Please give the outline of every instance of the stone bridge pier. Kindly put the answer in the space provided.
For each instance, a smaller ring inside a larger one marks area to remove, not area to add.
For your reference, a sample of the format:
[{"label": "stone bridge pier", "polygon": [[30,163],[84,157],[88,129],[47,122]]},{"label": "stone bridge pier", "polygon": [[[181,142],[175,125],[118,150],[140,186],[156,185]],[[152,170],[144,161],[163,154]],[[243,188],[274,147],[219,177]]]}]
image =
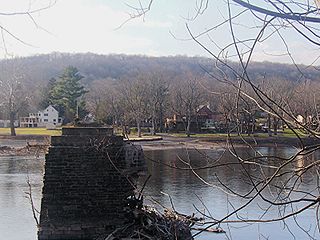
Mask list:
[{"label": "stone bridge pier", "polygon": [[130,145],[124,142],[122,137],[113,135],[113,129],[109,128],[62,128],[62,136],[52,137],[50,147],[46,156],[45,164],[44,183],[42,194],[40,221],[38,235],[38,240],[92,240],[103,234],[106,234],[125,222],[125,210],[127,198],[133,195],[134,187],[130,179],[145,167],[141,148]]}]

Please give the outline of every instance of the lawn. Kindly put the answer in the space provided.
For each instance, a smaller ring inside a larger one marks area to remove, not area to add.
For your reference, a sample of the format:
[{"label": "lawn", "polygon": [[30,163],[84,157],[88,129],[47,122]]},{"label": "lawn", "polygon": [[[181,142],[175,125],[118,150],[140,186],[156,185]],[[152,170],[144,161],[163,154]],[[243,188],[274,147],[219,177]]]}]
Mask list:
[{"label": "lawn", "polygon": [[[57,136],[61,135],[61,129],[57,129],[35,128],[16,128],[16,134],[19,135],[34,135],[53,136]],[[200,134],[191,134],[191,137],[201,138],[202,137],[207,137],[224,138],[228,135],[227,134],[221,133],[204,133]],[[296,137],[296,135],[289,129],[284,129],[284,132],[278,134],[278,137]],[[10,128],[0,128],[0,135],[10,135]],[[169,135],[177,137],[186,137],[186,133],[171,133],[167,135]],[[256,134],[250,136],[259,137],[268,137],[268,133],[254,133]],[[301,130],[296,130],[296,131],[300,137],[304,137],[308,135],[304,134]],[[233,133],[229,135],[232,137],[236,137],[239,135],[237,134]],[[131,134],[129,138],[133,138],[137,137],[135,134]],[[247,137],[247,135],[243,133],[242,137]]]},{"label": "lawn", "polygon": [[[196,134],[191,134],[191,137],[199,138],[204,137],[211,138],[209,137],[216,138],[224,138],[228,136],[228,134],[224,133],[200,133]],[[277,135],[276,135],[278,137],[284,137],[295,138],[297,137],[295,133],[290,129],[285,128],[284,131],[280,131],[280,129]],[[241,136],[245,138],[247,137],[251,138],[252,137],[267,138],[269,137],[268,133],[254,133],[249,136],[246,134],[242,134]],[[296,134],[297,133],[299,137],[303,137],[301,138],[308,136],[304,132],[298,129],[295,129]],[[176,137],[186,137],[186,134],[184,133],[170,133],[169,135]],[[235,133],[231,133],[230,136],[231,137],[238,137],[239,135]],[[272,135],[274,138],[275,136],[275,135]]]},{"label": "lawn", "polygon": [[[61,129],[54,129],[38,128],[16,128],[16,134],[19,135],[34,135],[53,136],[57,136],[61,135]],[[10,128],[0,128],[0,135],[10,135]]]},{"label": "lawn", "polygon": [[309,135],[307,134],[301,130],[299,129],[294,129],[296,133],[296,134],[291,130],[292,129],[286,128],[284,130],[283,136],[286,137],[298,137],[295,135],[297,134],[298,136],[304,138],[302,137],[306,137]]}]

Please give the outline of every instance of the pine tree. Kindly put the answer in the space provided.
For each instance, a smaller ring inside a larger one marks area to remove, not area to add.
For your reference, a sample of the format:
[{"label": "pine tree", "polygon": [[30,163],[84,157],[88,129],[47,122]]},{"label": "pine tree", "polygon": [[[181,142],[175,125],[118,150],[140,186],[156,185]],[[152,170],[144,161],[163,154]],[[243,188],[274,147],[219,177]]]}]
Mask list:
[{"label": "pine tree", "polygon": [[71,122],[74,118],[79,117],[77,114],[79,111],[79,107],[84,108],[83,102],[80,98],[87,92],[80,82],[83,77],[79,72],[77,68],[70,66],[65,69],[63,73],[58,79],[55,85],[49,93],[50,103],[57,107],[59,111],[64,117],[66,122]]},{"label": "pine tree", "polygon": [[38,105],[39,105],[40,109],[44,109],[50,105],[55,105],[52,102],[52,95],[51,97],[52,90],[55,86],[57,81],[55,78],[51,78],[46,86],[42,89],[40,93],[41,95],[41,100]]}]

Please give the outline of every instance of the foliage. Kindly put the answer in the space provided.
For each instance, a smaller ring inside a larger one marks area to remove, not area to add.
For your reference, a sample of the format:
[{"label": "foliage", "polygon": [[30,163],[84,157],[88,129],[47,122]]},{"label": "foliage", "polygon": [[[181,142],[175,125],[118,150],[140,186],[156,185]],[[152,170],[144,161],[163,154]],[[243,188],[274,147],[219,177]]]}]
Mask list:
[{"label": "foliage", "polygon": [[79,117],[80,110],[83,110],[85,104],[82,98],[87,91],[83,87],[80,82],[83,77],[79,72],[77,68],[71,66],[66,68],[55,84],[49,92],[49,103],[54,105],[58,107],[59,111],[63,113],[66,121],[72,121],[75,117]]},{"label": "foliage", "polygon": [[38,105],[42,109],[44,109],[49,106],[48,105],[52,104],[52,93],[53,89],[55,86],[57,82],[58,81],[54,78],[51,78],[48,83],[47,86],[42,89],[41,88],[40,99],[41,99]]},{"label": "foliage", "polygon": [[[231,71],[220,65],[215,65],[211,58],[199,57],[173,56],[169,57],[155,57],[128,55],[101,55],[90,53],[77,54],[57,53],[39,55],[27,57],[14,60],[20,65],[27,66],[26,73],[29,77],[24,83],[27,87],[38,86],[43,87],[47,85],[48,81],[60,74],[61,70],[68,66],[76,66],[86,78],[85,79],[86,85],[91,85],[92,81],[110,78],[111,79],[120,79],[126,77],[131,77],[143,72],[151,72],[155,70],[170,77],[175,76],[184,72],[192,72],[195,76],[203,75],[203,68],[207,69],[214,74],[219,75],[221,69],[229,76],[234,77]],[[293,64],[285,64],[266,62],[252,62],[248,68],[251,79],[258,79],[263,77],[270,78],[286,79],[292,82],[296,82],[300,80],[310,79],[312,81],[318,81],[318,71],[314,68],[310,68],[300,65],[299,71]],[[0,63],[0,74],[1,76],[6,64],[3,60]],[[238,64],[234,62],[229,62],[232,67],[237,68]]]}]

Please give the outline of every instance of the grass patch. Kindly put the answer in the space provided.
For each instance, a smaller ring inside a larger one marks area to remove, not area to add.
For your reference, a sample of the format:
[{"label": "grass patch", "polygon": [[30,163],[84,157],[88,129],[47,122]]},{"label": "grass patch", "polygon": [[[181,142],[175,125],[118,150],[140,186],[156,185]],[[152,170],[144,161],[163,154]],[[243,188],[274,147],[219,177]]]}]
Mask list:
[{"label": "grass patch", "polygon": [[[226,133],[198,133],[196,134],[191,134],[190,137],[199,138],[225,138],[229,135]],[[284,137],[295,138],[297,137],[292,130],[288,129],[284,129],[284,131],[279,131],[277,135],[273,135],[270,137],[277,137],[279,138]],[[262,133],[254,133],[249,135],[249,137],[246,133],[240,135],[244,138],[250,138],[254,137],[263,138],[269,138],[269,137],[268,133],[264,133],[260,132]],[[174,137],[178,137],[185,138],[187,137],[185,133],[171,133],[167,135],[169,135]],[[295,130],[299,137],[306,137],[309,136],[299,129],[295,129]],[[232,133],[228,136],[233,137],[241,137],[236,133]]]},{"label": "grass patch", "polygon": [[294,129],[296,133],[296,134],[290,129],[289,128],[285,128],[283,133],[282,136],[287,137],[293,137],[293,138],[298,136],[304,138],[302,137],[306,137],[309,135],[307,134],[301,130],[299,129]]},{"label": "grass patch", "polygon": [[[38,128],[16,128],[16,134],[19,135],[33,135],[52,136],[57,136],[61,135],[61,129],[54,129]],[[10,135],[10,128],[0,128],[0,135]]]}]

